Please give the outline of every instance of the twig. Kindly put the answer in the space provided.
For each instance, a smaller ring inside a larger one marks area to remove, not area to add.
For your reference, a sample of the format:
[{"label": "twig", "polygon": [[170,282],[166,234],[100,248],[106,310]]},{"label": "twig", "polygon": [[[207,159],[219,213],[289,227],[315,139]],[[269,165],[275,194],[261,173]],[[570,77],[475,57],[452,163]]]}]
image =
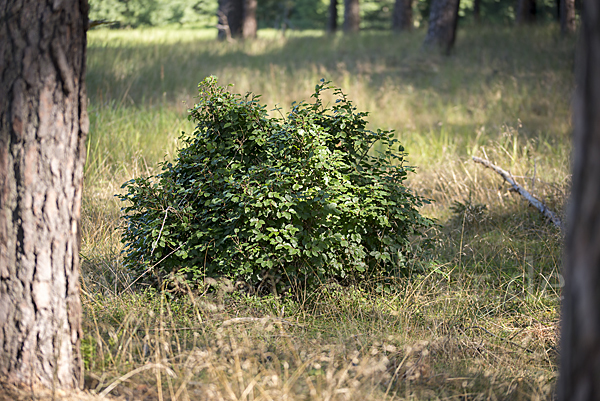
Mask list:
[{"label": "twig", "polygon": [[287,321],[287,320],[269,317],[258,318],[254,317],[236,317],[238,318],[233,318],[223,321],[222,324],[223,327],[229,326],[233,324],[239,323],[252,322],[257,322],[266,323],[269,321],[280,324],[284,323],[290,325],[296,326],[300,326],[300,325]]},{"label": "twig", "polygon": [[466,328],[469,329],[478,329],[494,337],[504,341],[512,345],[522,349],[527,352],[530,353],[535,352],[526,347],[520,345],[510,340],[495,334],[482,327],[478,326],[473,326],[471,327]]},{"label": "twig", "polygon": [[99,398],[105,398],[116,386],[130,378],[132,376],[142,371],[154,368],[159,369],[164,369],[167,374],[174,377],[175,373],[170,369],[162,364],[156,363],[149,363],[138,368],[118,378],[99,394]]},{"label": "twig", "polygon": [[545,204],[537,199],[522,187],[516,183],[514,179],[511,177],[510,173],[484,159],[474,156],[473,159],[474,162],[482,164],[486,167],[490,168],[499,174],[506,181],[512,186],[515,191],[528,200],[531,205],[535,207],[546,217],[551,220],[553,224],[562,230],[563,229],[562,224],[558,216],[551,211]]}]

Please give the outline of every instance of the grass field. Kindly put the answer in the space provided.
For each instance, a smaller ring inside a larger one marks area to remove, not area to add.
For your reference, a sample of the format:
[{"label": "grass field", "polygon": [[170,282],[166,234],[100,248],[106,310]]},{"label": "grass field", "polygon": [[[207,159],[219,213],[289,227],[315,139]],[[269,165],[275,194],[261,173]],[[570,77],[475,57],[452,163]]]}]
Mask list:
[{"label": "grass field", "polygon": [[[470,156],[484,157],[510,171],[517,181],[561,216],[569,190],[570,116],[575,40],[560,37],[557,27],[543,26],[531,28],[495,27],[461,29],[453,56],[445,57],[421,48],[424,30],[398,36],[383,32],[364,32],[357,36],[327,36],[319,32],[290,32],[284,39],[275,31],[262,31],[254,42],[221,43],[214,40],[212,31],[179,29],[97,30],[88,33],[88,86],[90,123],[82,221],[82,277],[85,336],[83,347],[89,388],[129,399],[302,400],[551,399],[557,375],[558,315],[560,300],[561,233],[504,184],[497,174],[471,162]],[[332,284],[294,299],[252,296],[223,289],[210,295],[189,291],[185,297],[131,289],[133,278],[121,264],[119,192],[121,184],[134,177],[157,172],[157,162],[173,157],[181,131],[193,131],[185,111],[193,105],[197,85],[206,75],[218,75],[221,84],[233,83],[233,91],[258,93],[271,110],[276,106],[288,109],[293,101],[307,100],[321,77],[330,80],[346,92],[360,110],[370,111],[371,128],[394,129],[409,154],[409,161],[418,171],[408,179],[411,189],[435,201],[422,211],[440,224],[426,234],[436,246],[414,262],[411,276],[398,279],[398,291],[382,292],[375,281],[354,289]]]}]

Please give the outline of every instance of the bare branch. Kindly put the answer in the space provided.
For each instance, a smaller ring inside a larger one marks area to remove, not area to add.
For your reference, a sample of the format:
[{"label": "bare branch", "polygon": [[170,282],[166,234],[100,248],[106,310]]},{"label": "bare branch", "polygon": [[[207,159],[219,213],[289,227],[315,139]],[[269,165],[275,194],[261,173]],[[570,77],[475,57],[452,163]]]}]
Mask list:
[{"label": "bare branch", "polygon": [[562,230],[563,229],[562,224],[558,216],[551,211],[544,203],[537,199],[526,190],[515,182],[510,173],[484,159],[473,156],[473,161],[481,164],[493,170],[503,177],[502,178],[512,186],[515,191],[528,200],[531,205],[535,207],[546,217],[551,220],[553,224]]}]

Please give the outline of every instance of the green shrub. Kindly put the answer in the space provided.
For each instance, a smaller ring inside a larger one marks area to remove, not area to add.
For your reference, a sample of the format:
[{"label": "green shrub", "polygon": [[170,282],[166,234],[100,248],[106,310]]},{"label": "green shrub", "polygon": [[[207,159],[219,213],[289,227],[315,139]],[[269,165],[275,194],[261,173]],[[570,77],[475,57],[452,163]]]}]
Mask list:
[{"label": "green shrub", "polygon": [[209,77],[200,84],[200,101],[190,112],[190,118],[198,124],[193,135],[182,137],[183,145],[174,162],[163,164],[161,173],[154,177],[135,179],[124,184],[128,192],[119,198],[128,204],[123,209],[127,223],[123,235],[125,261],[135,274],[162,279],[173,273],[191,283],[202,283],[205,277],[226,277],[255,286],[264,283],[282,288],[295,283],[310,287],[330,279],[353,280],[402,274],[406,267],[408,238],[432,223],[416,210],[424,201],[402,185],[410,168],[403,166],[404,150],[389,131],[371,131],[366,129],[366,113],[357,111],[340,89],[333,89],[337,100],[332,107],[325,107],[320,96],[332,87],[322,80],[313,95],[315,102],[294,104],[291,112],[283,118],[269,117],[258,96],[233,94],[218,86],[215,77]]}]

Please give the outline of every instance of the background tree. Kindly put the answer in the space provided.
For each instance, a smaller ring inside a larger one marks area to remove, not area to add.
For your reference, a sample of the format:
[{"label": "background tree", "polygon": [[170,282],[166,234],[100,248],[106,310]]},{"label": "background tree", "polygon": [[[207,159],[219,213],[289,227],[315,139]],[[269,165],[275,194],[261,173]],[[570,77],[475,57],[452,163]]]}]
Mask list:
[{"label": "background tree", "polygon": [[559,0],[559,8],[561,31],[564,34],[570,34],[574,33],[576,28],[575,19],[575,0]]},{"label": "background tree", "polygon": [[242,31],[243,37],[249,39],[253,39],[257,37],[257,23],[256,16],[257,0],[244,0],[243,9],[243,24]]},{"label": "background tree", "polygon": [[481,15],[481,0],[474,0],[473,5],[473,14],[475,23],[478,24],[480,23]]},{"label": "background tree", "polygon": [[397,31],[411,30],[413,26],[412,4],[412,0],[396,0],[395,2],[392,19],[392,30]]},{"label": "background tree", "polygon": [[81,385],[83,365],[79,348],[81,337],[81,306],[79,296],[79,247],[78,236],[84,163],[86,154],[85,142],[89,124],[86,109],[85,69],[86,53],[87,0],[32,0],[12,1],[3,1],[0,11],[0,158],[0,377],[14,384],[34,384],[71,388]]},{"label": "background tree", "polygon": [[244,0],[219,0],[217,13],[218,19],[218,37],[220,40],[241,37],[243,28]]},{"label": "background tree", "polygon": [[597,177],[600,172],[600,120],[598,112],[600,108],[600,4],[595,0],[585,0],[583,4],[581,36],[576,74],[578,82],[574,102],[574,137],[572,191],[568,211],[568,223],[565,247],[565,264],[564,268],[565,286],[563,290],[560,375],[558,390],[558,398],[563,401],[594,400],[600,398],[600,309],[600,221],[598,212],[600,208],[600,182]]},{"label": "background tree", "polygon": [[234,38],[255,38],[257,34],[257,23],[256,18],[257,0],[219,0],[217,13],[218,19],[218,39],[222,40]]},{"label": "background tree", "polygon": [[328,32],[332,33],[336,31],[337,29],[337,21],[338,17],[337,8],[338,3],[337,0],[330,0],[328,12],[327,26],[326,28]]},{"label": "background tree", "polygon": [[460,0],[433,0],[431,5],[428,31],[424,43],[425,46],[437,45],[449,53],[453,46],[455,41],[458,19],[458,13],[460,4]]},{"label": "background tree", "polygon": [[349,33],[354,32],[358,32],[360,23],[360,15],[359,0],[344,0],[344,23],[343,27],[345,32]]},{"label": "background tree", "polygon": [[518,0],[517,7],[516,22],[519,24],[528,24],[532,23],[536,21],[537,13],[537,5],[536,0]]}]

